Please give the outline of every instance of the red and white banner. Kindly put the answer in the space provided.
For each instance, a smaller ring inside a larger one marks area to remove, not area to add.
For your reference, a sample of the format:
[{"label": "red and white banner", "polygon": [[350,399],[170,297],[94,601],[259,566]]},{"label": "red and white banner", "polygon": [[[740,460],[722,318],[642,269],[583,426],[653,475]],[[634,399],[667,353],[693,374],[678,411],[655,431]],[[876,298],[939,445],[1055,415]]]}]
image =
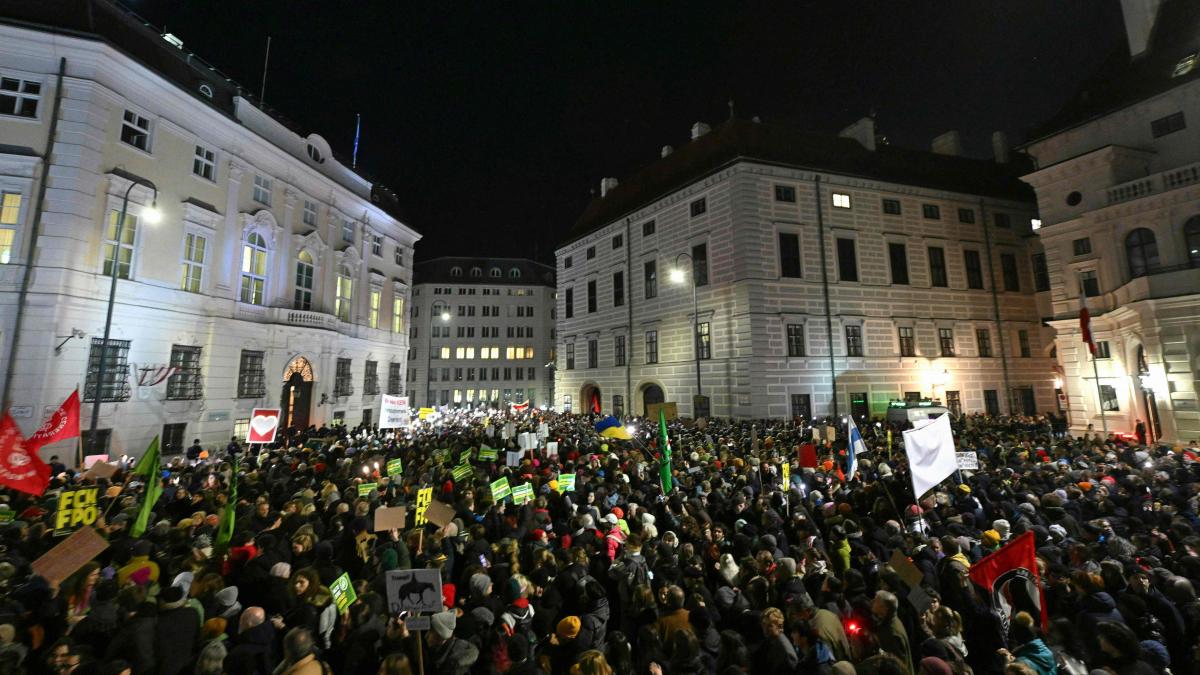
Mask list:
[{"label": "red and white banner", "polygon": [[252,411],[247,434],[247,443],[270,443],[274,442],[278,429],[280,413],[280,409],[261,409],[257,408]]},{"label": "red and white banner", "polygon": [[35,495],[43,495],[50,480],[50,469],[27,444],[19,429],[6,411],[0,419],[0,485]]},{"label": "red and white banner", "polygon": [[999,615],[1006,629],[1015,615],[1022,610],[1040,618],[1043,629],[1047,626],[1047,612],[1045,600],[1041,587],[1036,557],[1036,544],[1033,532],[1027,530],[1000,549],[972,565],[969,572],[970,578],[986,590],[992,601],[993,608]]},{"label": "red and white banner", "polygon": [[79,437],[80,433],[80,402],[78,390],[75,390],[41,426],[38,430],[27,439],[26,446],[30,452],[35,452],[42,446],[62,440]]},{"label": "red and white banner", "polygon": [[510,407],[513,412],[524,412],[528,410],[530,405],[528,400],[523,401],[525,402],[519,403],[514,403],[510,404]]}]

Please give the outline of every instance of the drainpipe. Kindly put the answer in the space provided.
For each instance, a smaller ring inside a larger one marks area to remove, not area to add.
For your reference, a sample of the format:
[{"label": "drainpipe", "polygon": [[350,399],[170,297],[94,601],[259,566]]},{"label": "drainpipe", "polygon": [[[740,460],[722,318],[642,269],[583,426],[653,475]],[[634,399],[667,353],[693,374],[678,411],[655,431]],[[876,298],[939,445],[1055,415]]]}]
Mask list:
[{"label": "drainpipe", "polygon": [[836,387],[837,376],[836,371],[832,331],[832,323],[827,260],[820,180],[820,176],[816,175],[813,180],[814,186],[817,218],[821,257],[822,285],[827,333],[827,345],[830,371],[833,413],[834,418],[838,418],[838,395]]},{"label": "drainpipe", "polygon": [[56,88],[44,154],[42,160],[40,183],[34,205],[34,210],[30,228],[30,240],[16,310],[12,339],[7,360],[8,365],[5,376],[1,410],[7,411],[12,403],[11,390],[17,362],[15,358],[21,336],[27,296],[32,282],[34,263],[42,216],[42,206],[44,202],[63,93],[63,81],[65,72],[66,58],[61,57],[56,83]]},{"label": "drainpipe", "polygon": [[634,405],[634,399],[632,395],[632,368],[633,314],[632,271],[632,255],[631,218],[627,217],[625,221],[625,242],[627,267],[625,273],[625,292],[628,322],[628,333],[625,358],[626,384],[626,401],[624,414],[628,416]]},{"label": "drainpipe", "polygon": [[994,265],[990,233],[984,200],[981,198],[979,203],[980,207],[980,217],[984,232],[986,253],[988,262],[988,273],[992,299],[994,320],[996,324],[998,333],[998,347],[1001,359],[1005,392],[1004,398],[1009,414],[1013,414],[1012,390],[1010,385],[1008,359],[1004,336],[1005,332],[1002,322],[994,271]]}]

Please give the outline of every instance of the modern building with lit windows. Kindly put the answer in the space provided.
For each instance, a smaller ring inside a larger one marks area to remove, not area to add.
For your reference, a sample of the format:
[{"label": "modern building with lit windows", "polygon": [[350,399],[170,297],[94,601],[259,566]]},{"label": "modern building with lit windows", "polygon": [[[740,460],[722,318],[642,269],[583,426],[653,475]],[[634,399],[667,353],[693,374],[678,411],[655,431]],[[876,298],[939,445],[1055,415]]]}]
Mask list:
[{"label": "modern building with lit windows", "polygon": [[[1186,441],[1200,438],[1200,405],[1196,396],[1200,377],[1200,4],[1186,0],[1124,0],[1128,56],[1113,60],[1084,84],[1079,93],[1025,148],[1037,167],[1023,178],[1035,188],[1043,224],[1037,234],[1046,252],[1058,360],[1062,366],[1072,428],[1133,432],[1139,420],[1146,424],[1149,437]],[[1094,360],[1081,339],[1078,317],[1082,296],[1088,307],[1097,351]]]},{"label": "modern building with lit windows", "polygon": [[[213,444],[244,433],[253,407],[281,407],[286,424],[356,423],[374,418],[380,392],[403,393],[408,344],[407,303],[416,233],[395,217],[395,196],[349,169],[318,134],[301,136],[257,105],[242,89],[182,46],[106,0],[57,0],[43,3],[7,3],[0,25],[0,371],[5,383],[5,404],[27,434],[77,386],[84,396],[83,428],[89,428],[94,397],[101,396],[97,441],[112,454],[139,454],[157,434],[171,452],[198,438]],[[100,378],[104,329],[113,273],[117,278],[109,347]],[[72,448],[47,447],[44,453],[73,457]]]},{"label": "modern building with lit windows", "polygon": [[681,415],[693,415],[693,397],[702,392],[712,415],[748,418],[830,415],[883,416],[891,400],[935,398],[958,411],[1041,412],[1056,410],[1052,348],[1037,305],[1046,275],[1033,264],[1034,193],[1018,179],[1025,168],[1010,160],[1003,135],[993,137],[996,161],[962,158],[958,135],[952,131],[934,140],[932,152],[904,150],[877,141],[873,120],[863,118],[837,136],[814,135],[777,125],[734,119],[714,129],[696,123],[686,145],[663,148],[661,158],[627,179],[608,178],[556,254],[559,312],[556,405],[567,409],[642,414],[648,402],[676,402]]},{"label": "modern building with lit windows", "polygon": [[553,351],[555,332],[554,269],[526,258],[442,257],[416,263],[415,268],[409,331],[410,346],[407,377],[411,405],[422,407],[497,408],[526,402],[536,407],[548,407],[553,394]]}]

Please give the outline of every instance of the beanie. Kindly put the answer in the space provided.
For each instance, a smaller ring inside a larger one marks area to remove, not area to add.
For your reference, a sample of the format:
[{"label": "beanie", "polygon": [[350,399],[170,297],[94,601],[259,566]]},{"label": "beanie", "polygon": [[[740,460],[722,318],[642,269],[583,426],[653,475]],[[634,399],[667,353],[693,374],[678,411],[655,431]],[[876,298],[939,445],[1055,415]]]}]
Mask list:
[{"label": "beanie", "polygon": [[578,616],[568,616],[559,621],[556,629],[556,633],[560,639],[573,639],[577,637],[581,628],[581,622]]}]

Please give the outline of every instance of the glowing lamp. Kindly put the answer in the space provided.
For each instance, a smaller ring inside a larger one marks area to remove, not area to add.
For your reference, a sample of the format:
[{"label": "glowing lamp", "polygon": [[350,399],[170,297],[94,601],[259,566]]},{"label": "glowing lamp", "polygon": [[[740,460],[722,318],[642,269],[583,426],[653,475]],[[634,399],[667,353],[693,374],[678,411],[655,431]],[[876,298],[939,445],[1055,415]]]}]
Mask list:
[{"label": "glowing lamp", "polygon": [[675,268],[670,271],[669,277],[671,282],[676,284],[680,284],[684,282],[686,277],[684,271],[679,268]]},{"label": "glowing lamp", "polygon": [[445,311],[443,311],[440,315],[441,320],[444,321],[449,321],[451,317],[450,313]]},{"label": "glowing lamp", "polygon": [[162,219],[162,214],[155,201],[148,207],[142,209],[141,214],[142,221],[148,224],[153,225],[160,223]]}]

